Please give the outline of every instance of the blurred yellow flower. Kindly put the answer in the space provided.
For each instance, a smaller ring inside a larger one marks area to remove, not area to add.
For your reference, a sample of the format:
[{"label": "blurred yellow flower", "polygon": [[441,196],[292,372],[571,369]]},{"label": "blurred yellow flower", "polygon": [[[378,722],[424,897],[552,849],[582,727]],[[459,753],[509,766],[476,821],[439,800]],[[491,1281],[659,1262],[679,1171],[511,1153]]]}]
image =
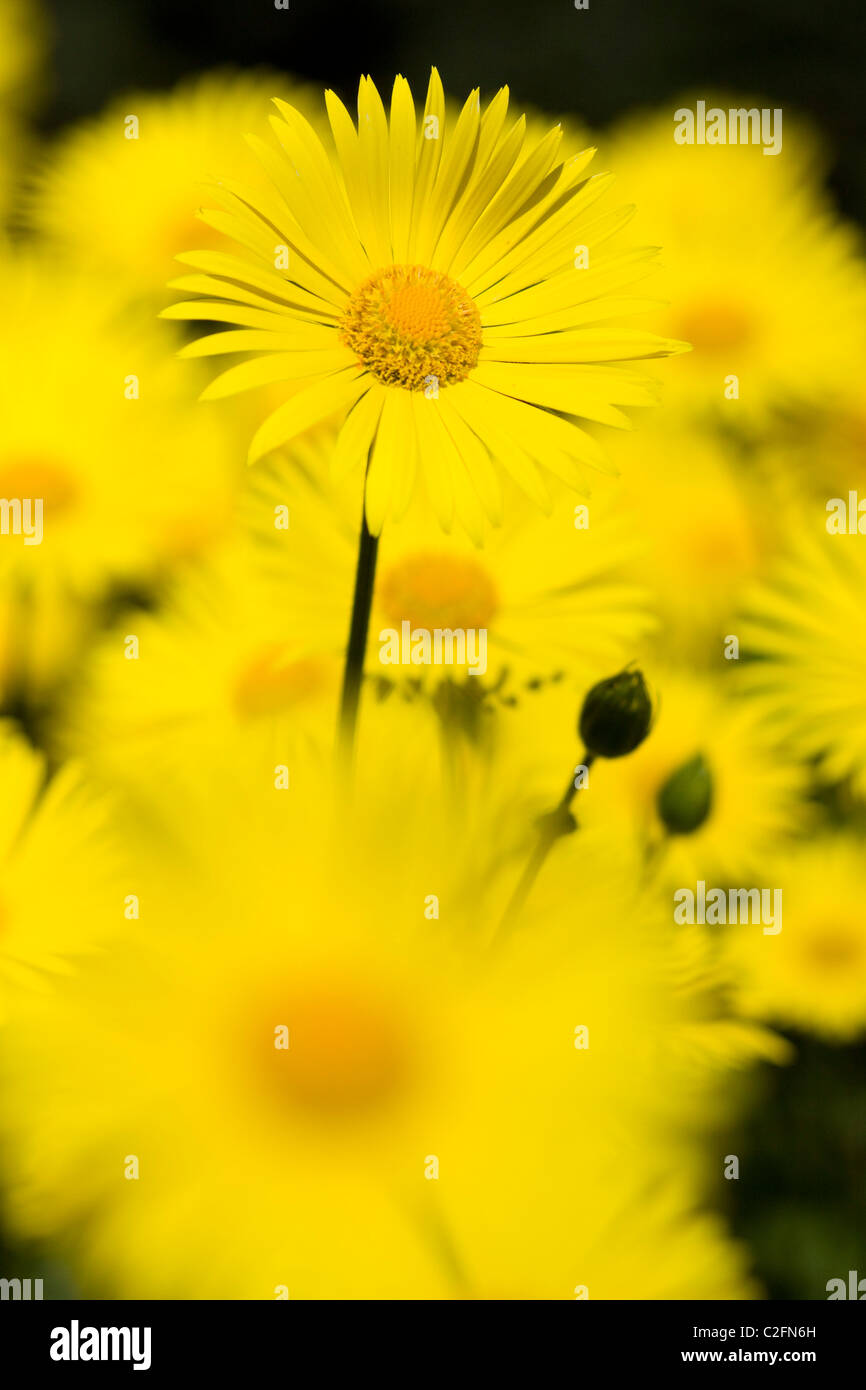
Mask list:
[{"label": "blurred yellow flower", "polygon": [[4,425],[0,442],[0,496],[8,506],[0,539],[0,574],[6,582],[37,587],[53,582],[90,598],[111,583],[152,578],[168,565],[195,553],[227,524],[236,478],[230,437],[213,414],[189,409],[189,374],[172,356],[174,340],[160,325],[124,312],[122,300],[89,275],[67,273],[50,258],[31,254],[0,258],[0,296],[5,307],[0,337],[0,409]]},{"label": "blurred yellow flower", "polygon": [[294,780],[301,774],[300,760],[310,760],[310,775],[321,777],[335,729],[340,670],[339,651],[299,640],[292,618],[304,601],[303,588],[293,593],[264,578],[255,548],[239,540],[223,548],[173,585],[157,613],[136,615],[134,627],[139,640],[139,660],[125,660],[123,635],[131,625],[129,619],[102,639],[67,702],[60,741],[64,750],[85,757],[99,779],[150,805],[164,799],[167,787],[177,795],[208,797],[211,781],[230,776],[245,778],[242,795],[252,796],[256,787],[273,796],[276,765],[287,765]]},{"label": "blurred yellow flower", "polygon": [[771,579],[747,598],[740,626],[743,655],[754,658],[740,667],[742,687],[777,739],[784,740],[798,756],[818,760],[823,776],[834,781],[849,778],[858,796],[866,796],[866,624],[862,610],[866,588],[866,552],[860,534],[828,534],[825,529],[824,512],[793,536],[789,550],[775,567]]},{"label": "blurred yellow flower", "polygon": [[[31,161],[25,117],[39,96],[45,25],[35,4],[0,0],[0,213],[30,244],[0,248],[0,860],[0,1225],[69,1265],[85,1296],[133,1298],[728,1299],[760,1297],[747,1257],[716,1214],[721,1162],[755,1062],[788,1062],[795,1049],[776,1026],[843,1045],[866,1037],[866,943],[857,798],[866,795],[866,569],[861,536],[826,534],[826,499],[866,493],[866,427],[860,379],[866,356],[866,266],[859,237],[829,205],[815,136],[786,111],[784,149],[676,144],[674,109],[629,117],[612,134],[609,163],[640,210],[637,245],[624,238],[634,207],[603,210],[612,175],[588,175],[594,152],[537,113],[508,117],[509,91],[452,105],[434,68],[422,111],[399,76],[387,111],[371,78],[360,80],[357,123],[340,101],[278,74],[217,71],[118,99]],[[597,761],[525,897],[517,888],[582,752],[577,717],[589,686],[639,661],[655,705],[650,735],[627,757]],[[679,923],[674,888],[780,887],[782,931]],[[694,343],[644,430],[631,434],[633,409],[659,403],[650,362],[682,351]],[[412,639],[475,633],[462,658],[411,661]],[[202,359],[225,356],[229,368],[206,386]],[[633,326],[653,311],[665,337]]]},{"label": "blurred yellow flower", "polygon": [[196,217],[208,182],[220,175],[265,185],[264,174],[243,138],[249,133],[266,134],[267,103],[278,92],[312,117],[315,102],[303,86],[279,75],[211,72],[184,81],[169,93],[134,92],[115,101],[98,117],[66,132],[42,163],[29,192],[28,220],[54,251],[121,281],[131,294],[158,296],[165,303],[167,281],[176,272],[175,255],[202,243],[202,224]]},{"label": "blurred yellow flower", "polygon": [[739,925],[723,929],[723,965],[731,976],[735,1004],[745,1015],[785,1027],[799,1029],[837,1043],[850,1042],[866,1033],[866,912],[863,901],[864,844],[852,837],[826,834],[765,867],[764,876],[782,891],[783,915],[782,930],[776,935],[764,935]]},{"label": "blurred yellow flower", "polygon": [[325,841],[314,802],[249,826],[243,807],[208,819],[208,872],[149,886],[146,920],[125,929],[108,952],[45,1007],[30,1001],[12,1020],[3,1066],[6,1095],[2,1125],[9,1183],[7,1214],[16,1232],[55,1239],[90,1293],[127,1297],[569,1299],[588,1297],[746,1297],[755,1291],[720,1225],[701,1214],[700,1139],[713,1082],[682,1055],[678,1034],[694,1031],[697,1003],[674,986],[666,963],[671,933],[643,910],[601,843],[579,882],[583,932],[539,914],[493,954],[480,947],[472,928],[494,885],[484,848],[476,847],[476,892],[455,895],[441,850],[442,818],[428,811],[429,839],[406,827],[400,778],[336,838]]},{"label": "blurred yellow flower", "polygon": [[[527,507],[514,488],[502,527],[489,531],[481,548],[462,536],[444,536],[418,498],[402,519],[387,529],[380,542],[368,642],[367,673],[394,681],[419,680],[427,687],[465,676],[472,660],[454,665],[382,664],[388,645],[382,633],[402,633],[406,622],[412,632],[444,630],[484,633],[484,669],[475,675],[480,685],[500,685],[505,675],[518,680],[544,680],[568,670],[588,671],[622,662],[651,627],[646,590],[635,582],[638,523],[622,516],[605,496],[577,506],[563,488],[556,488],[548,519]],[[295,607],[294,632],[305,642],[339,652],[345,644],[362,480],[340,489],[328,484],[327,473],[335,442],[333,429],[321,430],[253,475],[245,521],[254,534],[269,541],[274,604]],[[280,507],[290,513],[289,529],[274,529]],[[314,591],[310,592],[310,575],[318,576]]]},{"label": "blurred yellow flower", "polygon": [[215,192],[223,210],[203,219],[240,245],[242,254],[202,250],[179,258],[199,272],[176,281],[176,287],[205,297],[165,311],[172,318],[210,320],[235,326],[189,346],[187,355],[263,352],[217,378],[206,394],[212,398],[273,381],[291,381],[297,390],[261,426],[250,449],[254,461],[337,411],[347,414],[338,445],[338,470],[367,467],[365,500],[368,528],[377,536],[386,518],[406,512],[420,465],[436,515],[447,531],[455,516],[476,540],[502,512],[495,460],[543,508],[550,502],[538,463],[578,490],[584,486],[584,466],[605,467],[599,444],[576,423],[577,417],[619,426],[628,423],[619,406],[653,403],[653,389],[631,363],[681,350],[684,346],[617,322],[645,306],[630,289],[652,266],[652,252],[612,246],[628,215],[594,212],[608,178],[584,178],[593,150],[557,162],[562,133],[558,126],[523,154],[524,120],[506,127],[508,92],[503,88],[484,108],[473,91],[452,130],[446,123],[444,92],[434,69],[420,126],[409,86],[401,76],[395,80],[389,118],[370,78],[359,84],[358,129],[334,93],[325,95],[335,150],[331,153],[299,111],[279,99],[271,123],[283,149],[252,141],[276,188],[267,195],[224,178]]},{"label": "blurred yellow flower", "polygon": [[610,452],[613,462],[622,465],[622,476],[604,489],[641,539],[636,574],[655,598],[654,608],[661,622],[653,653],[667,661],[685,661],[701,669],[718,669],[729,637],[736,634],[735,616],[743,588],[761,574],[783,543],[786,508],[777,506],[777,496],[760,477],[754,460],[739,458],[734,446],[709,432],[689,428],[673,411],[659,411],[639,434],[618,440]]},{"label": "blurred yellow flower", "polygon": [[[665,270],[658,278],[659,290],[671,303],[659,320],[666,332],[689,340],[695,350],[670,378],[669,402],[737,424],[763,425],[772,409],[805,403],[816,406],[838,395],[863,349],[866,319],[866,273],[859,234],[835,215],[817,177],[814,137],[785,112],[783,147],[777,156],[765,157],[761,144],[677,144],[673,139],[675,109],[695,107],[684,97],[651,114],[630,115],[613,131],[607,153],[623,194],[638,204],[638,221],[664,249]],[[760,107],[762,103],[713,95],[706,104],[726,109]],[[726,397],[731,376],[738,377],[738,398]]]}]

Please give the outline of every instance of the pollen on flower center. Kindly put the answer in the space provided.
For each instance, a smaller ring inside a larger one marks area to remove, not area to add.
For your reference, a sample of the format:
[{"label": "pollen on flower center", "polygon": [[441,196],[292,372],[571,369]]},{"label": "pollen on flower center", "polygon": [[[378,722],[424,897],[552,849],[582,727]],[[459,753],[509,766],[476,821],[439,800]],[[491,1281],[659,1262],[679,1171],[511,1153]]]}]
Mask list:
[{"label": "pollen on flower center", "polygon": [[362,365],[383,384],[419,391],[433,378],[439,386],[461,382],[477,364],[481,340],[480,312],[467,292],[447,275],[421,266],[391,266],[365,282],[350,299],[342,325],[342,341],[357,354]]},{"label": "pollen on flower center", "polygon": [[411,554],[401,559],[383,573],[379,589],[379,601],[386,615],[397,625],[408,620],[414,629],[486,629],[500,606],[497,591],[486,569],[471,556],[453,555],[433,551]]}]

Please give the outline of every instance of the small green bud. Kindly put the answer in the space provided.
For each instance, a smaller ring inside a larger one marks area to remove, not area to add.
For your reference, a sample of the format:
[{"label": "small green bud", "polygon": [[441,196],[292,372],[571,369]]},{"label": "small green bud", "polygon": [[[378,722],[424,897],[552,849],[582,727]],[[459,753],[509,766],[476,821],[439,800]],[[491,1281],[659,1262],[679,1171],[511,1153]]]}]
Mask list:
[{"label": "small green bud", "polygon": [[701,827],[710,813],[713,797],[712,775],[703,755],[698,754],[683,764],[670,775],[657,794],[656,804],[659,816],[670,833],[685,835],[693,833]]},{"label": "small green bud", "polygon": [[591,688],[585,698],[578,725],[579,734],[588,753],[598,757],[615,758],[629,754],[641,744],[649,732],[652,715],[651,701],[643,675],[639,670],[626,670],[613,677],[601,681]]}]

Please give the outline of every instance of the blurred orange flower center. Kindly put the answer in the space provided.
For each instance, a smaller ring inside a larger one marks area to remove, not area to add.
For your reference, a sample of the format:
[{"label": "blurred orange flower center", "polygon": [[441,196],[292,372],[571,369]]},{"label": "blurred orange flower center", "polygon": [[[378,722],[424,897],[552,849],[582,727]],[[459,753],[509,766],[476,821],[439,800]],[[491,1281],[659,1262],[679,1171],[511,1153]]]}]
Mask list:
[{"label": "blurred orange flower center", "polygon": [[430,552],[422,552],[402,558],[383,574],[379,589],[379,601],[386,614],[396,625],[408,620],[414,629],[476,629],[488,627],[498,608],[497,591],[486,569],[473,557]]},{"label": "blurred orange flower center", "polygon": [[289,660],[287,644],[276,642],[265,646],[249,661],[236,680],[234,691],[234,708],[240,717],[253,717],[279,714],[320,693],[324,683],[324,672],[320,662],[312,658]]},{"label": "blurred orange flower center", "polygon": [[744,346],[753,337],[753,320],[746,309],[725,299],[708,296],[684,309],[677,320],[677,333],[690,342],[696,351],[713,352],[723,352]]},{"label": "blurred orange flower center", "polygon": [[44,511],[54,518],[70,510],[79,496],[79,489],[76,481],[66,469],[37,459],[22,458],[0,465],[0,497],[8,499],[42,499]]},{"label": "blurred orange flower center", "polygon": [[392,266],[368,279],[351,297],[343,320],[342,341],[357,354],[361,364],[383,384],[419,391],[434,380],[438,386],[461,382],[477,364],[481,341],[481,319],[475,303],[462,287],[443,273],[419,266]]},{"label": "blurred orange flower center", "polygon": [[703,571],[707,578],[719,576],[740,576],[752,569],[757,561],[756,547],[749,529],[750,523],[748,516],[726,508],[719,499],[715,515],[695,515],[680,537],[683,551],[699,574]]},{"label": "blurred orange flower center", "polygon": [[818,933],[809,941],[806,952],[810,962],[821,970],[831,972],[847,970],[859,963],[861,955],[861,948],[854,934],[838,928],[835,924]]},{"label": "blurred orange flower center", "polygon": [[290,1045],[283,1051],[275,1049],[281,1091],[298,1107],[325,1118],[351,1118],[379,1108],[397,1097],[408,1081],[408,1041],[405,1023],[388,1000],[365,996],[351,986],[328,984],[308,988],[285,1009]]}]

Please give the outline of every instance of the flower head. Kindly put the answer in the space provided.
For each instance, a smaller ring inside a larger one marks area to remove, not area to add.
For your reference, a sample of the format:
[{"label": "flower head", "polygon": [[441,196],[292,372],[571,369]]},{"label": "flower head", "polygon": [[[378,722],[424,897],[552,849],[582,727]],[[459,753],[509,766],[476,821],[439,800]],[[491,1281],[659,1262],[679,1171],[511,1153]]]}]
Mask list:
[{"label": "flower head", "polygon": [[[399,773],[350,831],[324,841],[316,802],[256,822],[217,790],[204,832],[205,873],[168,876],[163,852],[148,881],[147,924],[126,924],[94,967],[71,978],[61,997],[16,1010],[4,1059],[3,1141],[10,1181],[7,1214],[17,1232],[50,1234],[90,1291],[120,1296],[273,1298],[281,1287],[293,1298],[573,1299],[580,1285],[594,1297],[634,1297],[634,1249],[665,1251],[644,1270],[640,1296],[743,1296],[749,1292],[738,1253],[700,1209],[699,1138],[711,1114],[714,1081],[733,1058],[725,1030],[670,970],[671,931],[614,871],[623,858],[599,842],[581,876],[583,913],[605,927],[577,936],[558,911],[576,863],[550,881],[550,899],[503,951],[488,952],[472,927],[501,886],[489,844],[474,844],[475,887],[458,884],[453,847],[464,832],[427,808],[425,838]],[[134,1160],[140,1179],[132,1202],[123,1171]],[[739,1025],[753,1057],[762,1034]],[[696,1035],[717,1055],[696,1061]]]},{"label": "flower head", "polygon": [[866,925],[862,897],[864,843],[852,836],[824,835],[807,845],[799,843],[791,854],[775,858],[765,870],[767,880],[781,886],[785,925],[778,934],[765,935],[740,925],[724,929],[722,953],[725,971],[731,976],[735,1004],[743,1014],[783,1027],[799,1029],[837,1043],[850,1042],[866,1033]]},{"label": "flower head", "polygon": [[27,220],[56,255],[67,257],[119,282],[131,297],[158,296],[161,304],[167,302],[166,283],[174,271],[174,256],[201,241],[203,228],[196,218],[205,182],[221,174],[267,187],[267,176],[245,142],[246,132],[267,133],[266,103],[278,92],[312,117],[315,106],[308,90],[280,77],[217,70],[185,80],[169,92],[128,92],[93,119],[78,124],[66,131],[33,177],[26,201]]},{"label": "flower head", "polygon": [[618,247],[614,239],[629,214],[598,214],[593,207],[609,179],[585,176],[593,149],[562,159],[560,128],[527,143],[525,119],[507,122],[508,93],[504,88],[483,108],[475,91],[451,126],[439,77],[434,69],[420,122],[407,82],[396,78],[389,117],[370,78],[360,81],[357,127],[333,92],[325,94],[332,138],[327,146],[297,109],[278,99],[272,123],[282,152],[251,139],[275,187],[265,195],[223,179],[217,191],[223,211],[203,215],[206,223],[233,238],[236,250],[189,253],[178,257],[197,272],[175,282],[203,299],[174,306],[168,315],[234,325],[187,348],[189,356],[253,351],[266,354],[225,371],[205,393],[214,397],[280,380],[292,393],[263,423],[251,446],[254,461],[332,414],[344,419],[336,459],[345,469],[367,465],[366,512],[372,532],[407,508],[419,466],[440,523],[449,530],[455,516],[475,534],[499,513],[500,493],[493,457],[541,507],[550,505],[539,464],[577,489],[584,486],[584,466],[605,467],[599,446],[577,419],[627,426],[620,406],[652,404],[654,387],[630,363],[678,351],[683,346],[617,322],[647,305],[630,288],[652,268],[652,251]]},{"label": "flower head", "polygon": [[4,425],[0,441],[0,497],[23,513],[18,535],[5,535],[0,550],[0,575],[15,574],[39,592],[52,587],[92,599],[112,584],[147,581],[165,567],[196,552],[227,525],[234,480],[230,444],[214,418],[188,409],[184,368],[173,360],[174,337],[148,315],[129,313],[123,295],[90,273],[65,271],[45,252],[0,256],[0,293],[5,311],[0,333],[0,409]]},{"label": "flower head", "polygon": [[[382,665],[382,632],[410,623],[410,629],[486,630],[487,637],[485,682],[510,699],[525,682],[539,683],[573,670],[583,675],[587,688],[600,672],[622,666],[651,625],[647,590],[635,582],[641,535],[636,521],[619,513],[609,498],[595,495],[590,507],[576,506],[562,487],[555,490],[548,519],[522,505],[514,485],[506,483],[503,523],[487,533],[481,547],[463,534],[444,535],[419,496],[410,505],[405,516],[385,530],[379,542],[376,585],[372,603],[366,672],[400,683],[408,678],[430,688],[465,674],[465,666]],[[362,480],[349,487],[331,485],[326,477],[337,437],[331,427],[311,433],[253,473],[244,521],[269,556],[270,604],[292,612],[292,630],[311,646],[339,653],[346,639]],[[280,508],[291,512],[291,530],[276,530],[274,522]],[[307,577],[314,572],[318,579],[312,591]]]},{"label": "flower head", "polygon": [[[814,407],[837,397],[852,377],[852,364],[862,353],[866,284],[857,231],[840,220],[822,188],[815,135],[785,111],[784,149],[774,158],[757,142],[675,144],[671,105],[661,112],[627,116],[614,133],[608,153],[622,188],[665,249],[665,269],[659,282],[667,305],[661,318],[665,331],[688,339],[695,350],[671,378],[671,402],[704,416],[711,413],[761,426],[798,403]],[[706,105],[728,112],[761,104],[718,92]],[[726,394],[732,376],[738,380],[738,396]],[[676,106],[694,109],[695,100],[685,96]]]}]

